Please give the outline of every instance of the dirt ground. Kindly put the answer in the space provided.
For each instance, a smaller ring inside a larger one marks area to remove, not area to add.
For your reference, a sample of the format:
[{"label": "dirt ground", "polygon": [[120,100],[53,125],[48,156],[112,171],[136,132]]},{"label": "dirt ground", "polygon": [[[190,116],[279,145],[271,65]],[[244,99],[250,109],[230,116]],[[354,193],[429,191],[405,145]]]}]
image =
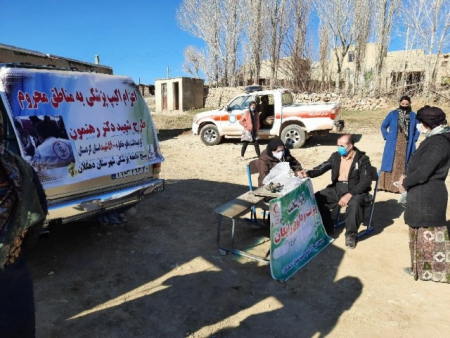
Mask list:
[{"label": "dirt ground", "polygon": [[[245,163],[239,160],[240,143],[228,140],[215,147],[205,147],[198,137],[184,130],[160,130],[161,147],[165,158],[161,176],[167,180],[166,190],[147,199],[138,206],[136,216],[125,226],[115,227],[78,223],[52,228],[48,238],[39,240],[29,259],[34,278],[37,326],[37,337],[331,337],[447,337],[450,331],[450,294],[448,284],[416,281],[402,270],[409,265],[407,227],[403,221],[403,209],[397,202],[398,195],[378,192],[373,222],[376,229],[371,235],[362,239],[355,250],[346,250],[342,232],[334,242],[285,283],[271,279],[270,266],[233,255],[220,256],[216,244],[217,220],[214,209],[247,190]],[[326,137],[309,139],[304,148],[291,151],[307,169],[323,161],[336,149],[337,134],[331,134]],[[359,135],[358,147],[368,153],[374,166],[379,166],[384,142],[376,130],[346,129]],[[269,236],[241,222],[238,234],[246,238]],[[325,187],[331,176],[327,173],[313,180],[315,190]],[[256,156],[252,145],[248,147],[246,157],[250,159]],[[261,245],[266,251],[269,243]]]}]

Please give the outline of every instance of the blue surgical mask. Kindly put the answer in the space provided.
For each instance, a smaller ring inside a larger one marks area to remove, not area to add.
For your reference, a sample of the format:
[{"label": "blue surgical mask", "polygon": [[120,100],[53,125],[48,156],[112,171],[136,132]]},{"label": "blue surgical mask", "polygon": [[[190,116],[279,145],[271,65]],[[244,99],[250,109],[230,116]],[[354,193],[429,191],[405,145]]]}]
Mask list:
[{"label": "blue surgical mask", "polygon": [[338,146],[338,150],[337,148],[338,153],[342,156],[346,156],[348,154],[348,150],[344,147]]}]

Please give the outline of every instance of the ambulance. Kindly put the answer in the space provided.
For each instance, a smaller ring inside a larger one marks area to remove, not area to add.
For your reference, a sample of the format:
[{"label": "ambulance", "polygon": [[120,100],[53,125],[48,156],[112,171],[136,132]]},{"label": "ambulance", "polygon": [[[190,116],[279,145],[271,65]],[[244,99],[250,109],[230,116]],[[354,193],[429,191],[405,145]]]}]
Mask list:
[{"label": "ambulance", "polygon": [[199,135],[204,144],[210,146],[219,144],[223,138],[240,138],[244,128],[239,122],[252,101],[256,102],[259,114],[261,127],[257,134],[260,139],[269,139],[277,136],[281,138],[286,145],[291,148],[301,148],[309,137],[316,136],[325,136],[331,131],[342,131],[345,124],[340,118],[340,102],[308,103],[294,103],[292,92],[288,89],[262,90],[261,86],[251,86],[249,90],[233,98],[225,107],[200,113],[194,116],[192,127],[193,135]]}]

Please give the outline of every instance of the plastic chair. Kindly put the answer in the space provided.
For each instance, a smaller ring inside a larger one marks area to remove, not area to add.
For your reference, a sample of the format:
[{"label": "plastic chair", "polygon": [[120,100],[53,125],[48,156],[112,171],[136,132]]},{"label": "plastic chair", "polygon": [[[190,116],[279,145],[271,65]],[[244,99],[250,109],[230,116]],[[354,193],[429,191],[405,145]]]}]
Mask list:
[{"label": "plastic chair", "polygon": [[[374,230],[374,227],[371,225],[373,216],[374,209],[376,198],[378,183],[379,178],[379,174],[380,174],[376,167],[372,166],[371,169],[371,174],[372,182],[376,182],[373,188],[373,195],[368,194],[372,197],[366,202],[365,208],[370,208],[368,221],[366,225],[368,227],[363,231],[361,231],[358,235],[358,237],[360,237],[368,234]],[[338,216],[336,221],[335,228],[341,227],[341,226],[345,225],[345,220],[341,221],[339,221],[339,219],[341,207],[338,207]]]},{"label": "plastic chair", "polygon": [[[246,167],[247,177],[248,179],[249,191],[253,191],[254,190],[252,180],[252,175],[253,175],[260,172],[258,166],[259,160],[257,159],[248,163]],[[256,214],[256,206],[253,206],[251,210],[251,221],[256,222],[258,222]],[[268,207],[267,207],[263,205],[259,207],[261,207],[263,215],[263,221],[264,223],[268,214]]]}]

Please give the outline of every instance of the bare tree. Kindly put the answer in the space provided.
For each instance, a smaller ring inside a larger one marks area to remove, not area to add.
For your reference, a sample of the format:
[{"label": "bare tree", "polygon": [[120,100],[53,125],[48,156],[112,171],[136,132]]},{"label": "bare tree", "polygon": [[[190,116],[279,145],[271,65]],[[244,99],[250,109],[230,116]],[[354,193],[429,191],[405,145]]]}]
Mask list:
[{"label": "bare tree", "polygon": [[191,45],[186,48],[184,52],[185,61],[183,65],[183,70],[188,73],[195,77],[200,78],[200,71],[205,69],[205,54],[201,51],[195,47]]},{"label": "bare tree", "polygon": [[336,89],[339,91],[342,72],[342,66],[344,59],[347,54],[350,47],[355,41],[357,26],[354,21],[355,5],[356,0],[314,0],[313,3],[319,18],[322,24],[326,29],[331,39],[333,50],[332,52],[336,58],[337,64]]},{"label": "bare tree", "polygon": [[328,61],[330,44],[329,43],[329,36],[326,29],[322,24],[320,27],[319,35],[319,39],[320,43],[319,50],[321,82],[321,84],[328,83],[329,83],[329,75],[328,70],[329,72]]},{"label": "bare tree", "polygon": [[385,56],[386,56],[392,30],[392,22],[396,15],[397,11],[399,8],[400,0],[378,0],[375,4],[374,10],[375,14],[374,23],[375,21],[375,33],[377,44],[377,49],[375,61],[375,91],[378,92],[381,86],[381,74],[383,73]]},{"label": "bare tree", "polygon": [[244,0],[223,0],[220,5],[220,9],[221,13],[220,18],[222,42],[220,46],[224,46],[224,50],[220,53],[224,64],[224,84],[234,86],[236,85],[237,70],[239,59],[238,53],[239,53],[238,47],[242,37],[243,31],[243,26]]},{"label": "bare tree", "polygon": [[[446,47],[450,46],[450,4],[448,0],[434,0],[430,1],[420,0],[415,0],[413,5],[412,0],[406,0],[402,12],[405,13],[404,20],[405,25],[410,28],[414,37],[416,38],[417,46],[423,48],[426,56],[425,65],[425,91],[436,84],[437,67],[442,50]],[[405,20],[407,15],[410,20]]]},{"label": "bare tree", "polygon": [[182,29],[201,39],[206,43],[208,50],[206,59],[207,61],[205,74],[210,82],[218,83],[222,68],[219,56],[220,48],[219,29],[220,25],[219,18],[219,0],[183,0],[183,1],[177,11],[176,15],[178,23]]},{"label": "bare tree", "polygon": [[[392,73],[388,75],[394,83],[394,87],[392,87],[392,82],[387,89],[391,92],[395,92],[397,96],[402,95],[410,90],[409,89],[407,83],[408,68],[409,66],[417,55],[417,53],[414,53],[414,49],[417,48],[417,38],[414,31],[409,27],[405,27],[401,26],[396,30],[400,31],[400,35],[403,37],[404,47],[403,53],[401,53],[401,57],[394,66],[397,71]],[[403,11],[398,11],[401,13]]]},{"label": "bare tree", "polygon": [[208,81],[217,85],[236,85],[236,80],[237,70],[240,61],[239,46],[242,37],[243,31],[244,0],[183,0],[177,11],[177,19],[181,28],[204,41],[207,47],[204,53],[204,73],[208,76]]},{"label": "bare tree", "polygon": [[414,38],[415,44],[418,48],[422,48],[425,52],[424,92],[428,93],[435,88],[439,58],[445,48],[450,47],[450,2],[447,0],[404,0],[402,11],[402,20],[406,30],[408,30]]},{"label": "bare tree", "polygon": [[285,39],[289,26],[287,20],[287,12],[290,8],[291,1],[285,0],[262,0],[264,11],[268,14],[267,26],[266,28],[269,33],[266,42],[266,46],[270,62],[270,86],[272,89],[277,78],[277,72],[281,53],[281,49]]},{"label": "bare tree", "polygon": [[261,70],[261,66],[263,58],[263,25],[264,27],[263,20],[264,20],[262,4],[262,0],[246,0],[246,7],[250,9],[246,14],[245,27],[247,43],[243,45],[248,47],[250,54],[247,50],[243,53],[247,54],[247,58],[253,65],[249,72],[253,77],[253,83],[259,84]]},{"label": "bare tree", "polygon": [[372,0],[360,0],[356,2],[355,11],[355,20],[354,18],[355,26],[355,68],[354,81],[352,87],[352,95],[355,91],[355,85],[360,92],[364,92],[365,82],[365,65],[366,49],[370,32],[372,28],[373,17],[372,12]]},{"label": "bare tree", "polygon": [[290,87],[295,90],[305,90],[310,80],[310,57],[306,42],[307,30],[310,11],[308,2],[303,0],[300,0],[289,3],[290,7],[287,11],[287,18],[288,28],[285,40],[284,41],[284,54],[288,56],[280,61],[279,68],[283,73],[286,76],[290,78]]}]

